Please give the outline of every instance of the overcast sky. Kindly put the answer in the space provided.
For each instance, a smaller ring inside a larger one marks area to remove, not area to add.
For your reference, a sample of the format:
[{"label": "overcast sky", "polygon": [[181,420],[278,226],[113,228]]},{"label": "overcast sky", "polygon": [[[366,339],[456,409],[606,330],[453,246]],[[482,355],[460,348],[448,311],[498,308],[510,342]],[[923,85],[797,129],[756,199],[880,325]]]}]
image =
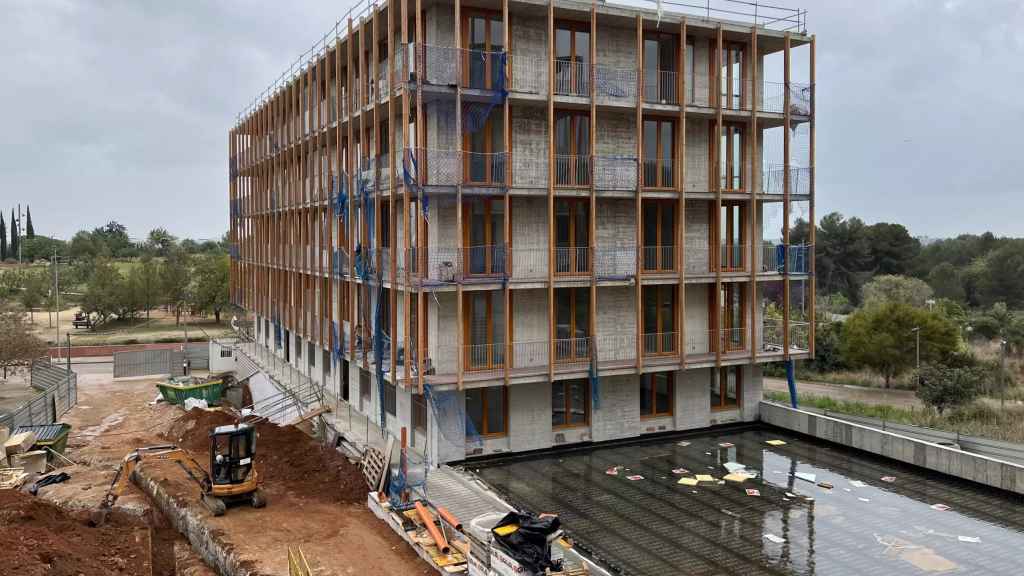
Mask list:
[{"label": "overcast sky", "polygon": [[[161,225],[180,237],[217,238],[228,228],[227,132],[239,111],[345,12],[348,2],[135,1],[0,0],[0,61],[3,77],[0,93],[0,208],[8,218],[13,203],[31,204],[36,233],[68,237],[78,229],[95,227],[115,218],[136,238]],[[1024,236],[1024,177],[1024,3],[1019,0],[774,0],[775,4],[808,8],[809,31],[818,36],[817,215],[832,211],[905,224],[913,234],[937,237],[990,230],[999,235]]]}]

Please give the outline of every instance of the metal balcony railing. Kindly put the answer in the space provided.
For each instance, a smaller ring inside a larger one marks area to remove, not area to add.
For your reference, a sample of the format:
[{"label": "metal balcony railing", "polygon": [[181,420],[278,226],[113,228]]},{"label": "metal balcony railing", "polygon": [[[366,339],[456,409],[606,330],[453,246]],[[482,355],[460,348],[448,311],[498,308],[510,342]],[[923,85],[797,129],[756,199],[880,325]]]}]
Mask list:
[{"label": "metal balcony railing", "polygon": [[462,86],[469,89],[488,90],[495,90],[504,84],[506,57],[504,51],[487,51],[468,49],[463,49],[460,54]]},{"label": "metal balcony railing", "polygon": [[506,347],[502,341],[493,343],[468,345],[463,346],[463,365],[466,371],[477,375],[486,374],[502,373],[504,370]]},{"label": "metal balcony railing", "polygon": [[616,68],[598,65],[594,69],[596,89],[594,94],[600,100],[616,103],[630,104],[636,102],[637,74],[636,69]]},{"label": "metal balcony railing", "polygon": [[636,362],[637,348],[636,334],[626,333],[613,333],[611,334],[600,334],[592,338],[597,354],[598,364],[603,367],[630,366]]},{"label": "metal balcony railing", "polygon": [[594,185],[597,190],[636,190],[636,171],[637,161],[635,157],[627,156],[600,155],[594,157],[593,168]]},{"label": "metal balcony railing", "polygon": [[459,83],[465,88],[487,90],[497,90],[504,82],[506,57],[504,51],[485,51],[425,44],[416,44],[416,78],[422,78],[425,84],[445,86],[453,86]]},{"label": "metal balcony railing", "polygon": [[790,349],[794,352],[805,352],[809,350],[810,336],[810,324],[807,322],[798,322],[790,321]]},{"label": "metal balcony railing", "polygon": [[643,269],[645,273],[674,272],[678,269],[676,263],[676,256],[678,252],[675,245],[665,245],[663,246],[644,246],[642,254]]},{"label": "metal balcony railing", "polygon": [[559,246],[554,248],[555,270],[555,275],[560,276],[568,277],[575,276],[589,276],[591,268],[591,250],[589,246],[579,247],[567,247]]},{"label": "metal balcony railing", "polygon": [[567,60],[556,60],[554,63],[555,67],[554,76],[554,94],[558,95],[586,97],[590,95],[590,63]]},{"label": "metal balcony railing", "polygon": [[458,150],[428,149],[418,148],[411,151],[415,154],[416,166],[423,185],[450,186],[456,185],[462,181],[463,175],[462,157]]},{"label": "metal balcony railing", "polygon": [[749,330],[745,327],[740,328],[725,328],[720,330],[720,344],[723,357],[724,356],[741,355],[749,353],[750,347]]},{"label": "metal balcony railing", "polygon": [[726,272],[739,272],[748,270],[747,265],[750,245],[746,244],[728,244],[722,243],[719,248],[719,263],[721,271]]},{"label": "metal balcony railing", "polygon": [[[765,165],[762,172],[761,194],[783,195],[785,191],[785,182],[786,168],[784,164],[771,163]],[[806,195],[810,193],[811,168],[790,165],[789,169],[790,185],[790,195]]]},{"label": "metal balcony railing", "polygon": [[511,278],[515,280],[546,280],[548,276],[548,250],[544,248],[513,248],[509,249]]},{"label": "metal balcony railing", "polygon": [[595,274],[600,279],[625,279],[635,277],[636,273],[637,257],[636,246],[604,247],[599,246],[593,249]]},{"label": "metal balcony railing", "polygon": [[505,245],[481,245],[462,248],[464,277],[479,276],[483,277],[501,275],[506,274],[507,256],[507,249]]},{"label": "metal balcony railing", "polygon": [[678,356],[679,349],[678,344],[679,332],[662,332],[660,333],[647,333],[643,334],[643,352],[645,356]]},{"label": "metal balcony railing", "polygon": [[650,103],[675,105],[679,103],[678,92],[678,86],[679,76],[678,72],[662,70],[652,71],[644,70],[644,101]]},{"label": "metal balcony railing", "polygon": [[675,188],[675,159],[670,157],[668,158],[649,158],[643,160],[643,181],[646,188]]},{"label": "metal balcony railing", "polygon": [[788,254],[788,270],[790,274],[802,275],[809,274],[811,262],[814,256],[813,245],[807,244],[791,245],[787,247],[782,244],[774,244],[768,243],[761,245],[759,267],[760,273],[782,274],[786,268],[786,258]]},{"label": "metal balcony railing", "polygon": [[555,185],[563,187],[589,187],[591,175],[591,157],[587,155],[554,155],[555,168]]},{"label": "metal balcony railing", "polygon": [[471,152],[467,151],[462,153],[464,168],[464,182],[468,184],[481,185],[504,185],[506,181],[506,173],[508,161],[508,152],[488,153]]},{"label": "metal balcony railing", "polygon": [[[786,84],[782,82],[772,82],[766,81],[762,83],[762,89],[759,98],[759,111],[781,114],[785,113],[785,104]],[[790,104],[790,114],[800,116],[810,116],[810,107],[813,96],[813,85],[795,82],[789,82]]]},{"label": "metal balcony railing", "polygon": [[584,370],[588,368],[591,360],[591,338],[587,336],[582,337],[578,337],[559,339],[554,340],[554,348],[555,356],[554,363],[557,368],[564,370]]}]

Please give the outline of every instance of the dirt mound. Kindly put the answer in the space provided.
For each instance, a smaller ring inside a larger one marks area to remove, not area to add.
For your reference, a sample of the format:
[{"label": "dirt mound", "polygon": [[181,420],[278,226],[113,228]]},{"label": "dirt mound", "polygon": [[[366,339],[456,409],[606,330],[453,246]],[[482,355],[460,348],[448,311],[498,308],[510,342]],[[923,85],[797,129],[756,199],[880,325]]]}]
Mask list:
[{"label": "dirt mound", "polygon": [[[283,427],[267,422],[257,424],[256,461],[257,472],[262,476],[264,488],[271,495],[275,492],[288,492],[306,498],[329,502],[361,502],[365,500],[368,488],[360,470],[334,449],[325,448],[295,426]],[[209,462],[209,431],[220,425],[236,423],[234,417],[227,412],[192,410],[175,420],[165,435],[168,440],[186,449],[206,468]]]},{"label": "dirt mound", "polygon": [[70,514],[46,502],[14,490],[0,490],[0,567],[0,572],[22,576],[103,576],[112,574],[133,575],[152,574],[148,530],[140,520],[115,513],[110,515],[106,524],[98,529],[88,526],[85,514]]}]

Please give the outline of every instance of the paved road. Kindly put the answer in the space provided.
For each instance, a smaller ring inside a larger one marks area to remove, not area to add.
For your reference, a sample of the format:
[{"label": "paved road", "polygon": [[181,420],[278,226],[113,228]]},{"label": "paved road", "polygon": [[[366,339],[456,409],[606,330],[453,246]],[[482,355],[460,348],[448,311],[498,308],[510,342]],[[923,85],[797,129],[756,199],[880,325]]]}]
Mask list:
[{"label": "paved road", "polygon": [[[836,400],[857,401],[873,405],[889,405],[902,408],[921,408],[922,404],[913,391],[876,388],[803,381],[797,381],[797,389],[799,394],[808,394],[832,398]],[[788,386],[785,379],[764,377],[764,390],[779,392],[788,392]]]}]

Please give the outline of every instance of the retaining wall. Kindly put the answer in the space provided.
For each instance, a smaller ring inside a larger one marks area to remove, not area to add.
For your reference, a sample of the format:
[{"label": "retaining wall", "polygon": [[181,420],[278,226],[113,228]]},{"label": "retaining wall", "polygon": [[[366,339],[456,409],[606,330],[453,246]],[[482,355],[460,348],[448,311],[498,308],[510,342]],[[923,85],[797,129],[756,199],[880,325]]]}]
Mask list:
[{"label": "retaining wall", "polygon": [[761,421],[778,427],[839,444],[978,483],[1024,495],[1024,466],[982,455],[970,453],[892,432],[878,429],[774,403],[761,401],[759,414]]}]

